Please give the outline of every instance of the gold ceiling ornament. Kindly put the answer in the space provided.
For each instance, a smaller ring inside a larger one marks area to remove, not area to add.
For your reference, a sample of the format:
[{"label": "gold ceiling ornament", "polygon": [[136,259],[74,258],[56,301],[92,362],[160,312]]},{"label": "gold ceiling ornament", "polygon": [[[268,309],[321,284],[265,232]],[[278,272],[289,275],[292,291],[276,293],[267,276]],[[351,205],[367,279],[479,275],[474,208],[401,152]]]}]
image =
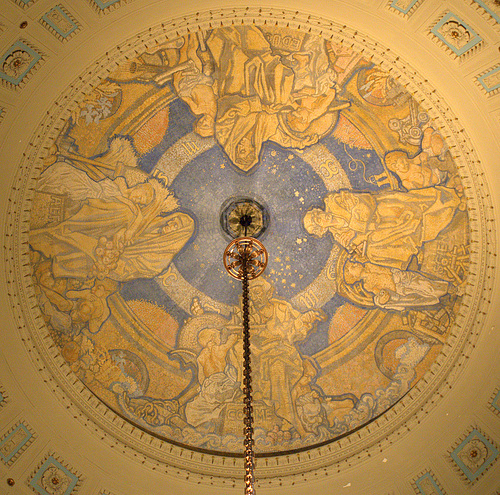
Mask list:
[{"label": "gold ceiling ornament", "polygon": [[251,237],[240,237],[230,242],[225,251],[223,259],[225,268],[231,276],[239,280],[243,280],[243,260],[246,259],[246,266],[248,281],[257,278],[264,271],[267,265],[268,259],[267,251],[262,243],[256,239]]},{"label": "gold ceiling ornament", "polygon": [[[257,277],[262,274],[267,265],[268,256],[265,248],[261,242],[251,237],[243,237],[234,240],[228,245],[224,253],[224,266],[230,275],[242,281],[242,305],[243,327],[243,361],[244,427],[245,491],[245,495],[255,495],[255,462],[253,433],[251,359],[250,344],[249,309],[249,294],[248,281]],[[239,221],[245,229],[252,223],[252,218],[244,214]]]},{"label": "gold ceiling ornament", "polygon": [[248,226],[247,234],[251,236],[255,236],[263,230],[264,226],[263,214],[258,207],[256,203],[249,202],[245,202],[236,205],[233,211],[229,214],[228,219],[229,227],[240,236],[244,235],[246,227],[241,224],[240,218],[244,215],[250,215],[252,218],[252,222],[250,226]]},{"label": "gold ceiling ornament", "polygon": [[[220,222],[222,230],[232,239],[249,236],[255,239],[260,238],[267,229],[270,221],[268,208],[261,202],[252,197],[236,196],[228,199],[221,207]],[[252,219],[246,225],[242,224],[240,220],[245,218]]]}]

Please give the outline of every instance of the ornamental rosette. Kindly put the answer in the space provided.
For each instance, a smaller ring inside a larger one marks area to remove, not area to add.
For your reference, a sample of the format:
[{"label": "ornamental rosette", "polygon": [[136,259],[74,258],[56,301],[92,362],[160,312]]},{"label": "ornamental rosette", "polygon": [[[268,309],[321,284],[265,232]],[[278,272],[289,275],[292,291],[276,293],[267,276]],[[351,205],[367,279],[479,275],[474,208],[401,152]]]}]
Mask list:
[{"label": "ornamental rosette", "polygon": [[51,495],[64,495],[66,492],[71,482],[67,475],[60,469],[53,465],[47,468],[43,474],[40,480],[40,485],[45,491]]},{"label": "ornamental rosette", "polygon": [[471,39],[471,35],[467,28],[456,20],[451,20],[442,25],[440,32],[447,41],[458,49],[464,47]]},{"label": "ornamental rosette", "polygon": [[472,440],[466,445],[464,447],[458,455],[467,468],[473,473],[477,471],[486,461],[488,457],[489,453],[487,446],[480,440],[476,438]]},{"label": "ornamental rosette", "polygon": [[33,59],[32,55],[27,52],[23,50],[16,50],[7,57],[2,66],[2,69],[5,74],[15,79],[19,78],[28,68]]}]

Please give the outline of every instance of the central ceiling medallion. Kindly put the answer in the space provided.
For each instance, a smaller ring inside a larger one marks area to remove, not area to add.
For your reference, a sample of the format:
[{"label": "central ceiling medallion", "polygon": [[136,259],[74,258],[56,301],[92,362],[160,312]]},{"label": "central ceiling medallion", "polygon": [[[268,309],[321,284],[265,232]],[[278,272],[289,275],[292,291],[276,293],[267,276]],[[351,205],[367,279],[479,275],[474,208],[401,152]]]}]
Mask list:
[{"label": "central ceiling medallion", "polygon": [[[250,236],[254,238],[259,238],[266,230],[269,224],[269,214],[265,206],[251,198],[240,197],[230,199],[223,204],[220,220],[223,231],[232,238],[236,238],[244,236]],[[240,221],[245,216],[251,220],[247,226]]]}]

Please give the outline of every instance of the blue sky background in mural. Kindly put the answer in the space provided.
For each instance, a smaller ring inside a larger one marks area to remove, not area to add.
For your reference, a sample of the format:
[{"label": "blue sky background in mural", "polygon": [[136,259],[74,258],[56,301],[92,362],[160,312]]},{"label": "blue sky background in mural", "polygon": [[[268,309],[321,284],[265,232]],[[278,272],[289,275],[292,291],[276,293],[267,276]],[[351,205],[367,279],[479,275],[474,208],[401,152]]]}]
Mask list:
[{"label": "blue sky background in mural", "polygon": [[[309,237],[302,226],[302,218],[308,207],[326,193],[325,187],[315,172],[296,155],[273,144],[268,144],[264,150],[260,165],[256,171],[248,176],[231,167],[221,150],[216,147],[200,156],[183,169],[172,184],[172,188],[181,205],[198,219],[198,231],[194,240],[178,257],[175,263],[178,269],[189,282],[213,298],[229,304],[236,304],[238,291],[233,290],[234,284],[223,268],[221,256],[228,242],[220,227],[221,198],[252,196],[258,191],[256,199],[266,205],[270,214],[270,226],[262,238],[270,257],[266,275],[276,286],[277,294],[281,297],[291,297],[314,280],[323,267],[331,249],[332,241],[327,238],[301,243],[296,242]],[[214,259],[220,259],[220,263],[214,263]]]}]

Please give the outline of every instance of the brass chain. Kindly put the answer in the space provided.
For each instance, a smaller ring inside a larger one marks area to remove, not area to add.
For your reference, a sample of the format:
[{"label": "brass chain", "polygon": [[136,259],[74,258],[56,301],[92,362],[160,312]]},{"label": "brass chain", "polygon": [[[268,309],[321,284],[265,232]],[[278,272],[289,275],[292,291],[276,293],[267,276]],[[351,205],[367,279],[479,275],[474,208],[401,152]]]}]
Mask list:
[{"label": "brass chain", "polygon": [[[267,251],[261,242],[253,238],[244,237],[233,240],[226,248],[223,259],[225,268],[231,276],[242,281],[242,312],[243,334],[243,362],[244,428],[243,432],[244,436],[245,484],[245,495],[255,495],[255,461],[253,431],[252,385],[251,372],[250,328],[249,319],[249,280],[258,277],[266,268],[268,257]],[[242,217],[240,221],[245,228],[245,235],[247,226],[251,223],[251,218]]]},{"label": "brass chain", "polygon": [[253,419],[252,396],[251,362],[250,347],[249,303],[248,265],[249,259],[247,250],[244,250],[242,257],[242,289],[243,323],[243,363],[244,367],[243,371],[244,397],[244,438],[245,476],[245,495],[255,495],[254,482],[254,469],[255,465],[253,445]]}]

